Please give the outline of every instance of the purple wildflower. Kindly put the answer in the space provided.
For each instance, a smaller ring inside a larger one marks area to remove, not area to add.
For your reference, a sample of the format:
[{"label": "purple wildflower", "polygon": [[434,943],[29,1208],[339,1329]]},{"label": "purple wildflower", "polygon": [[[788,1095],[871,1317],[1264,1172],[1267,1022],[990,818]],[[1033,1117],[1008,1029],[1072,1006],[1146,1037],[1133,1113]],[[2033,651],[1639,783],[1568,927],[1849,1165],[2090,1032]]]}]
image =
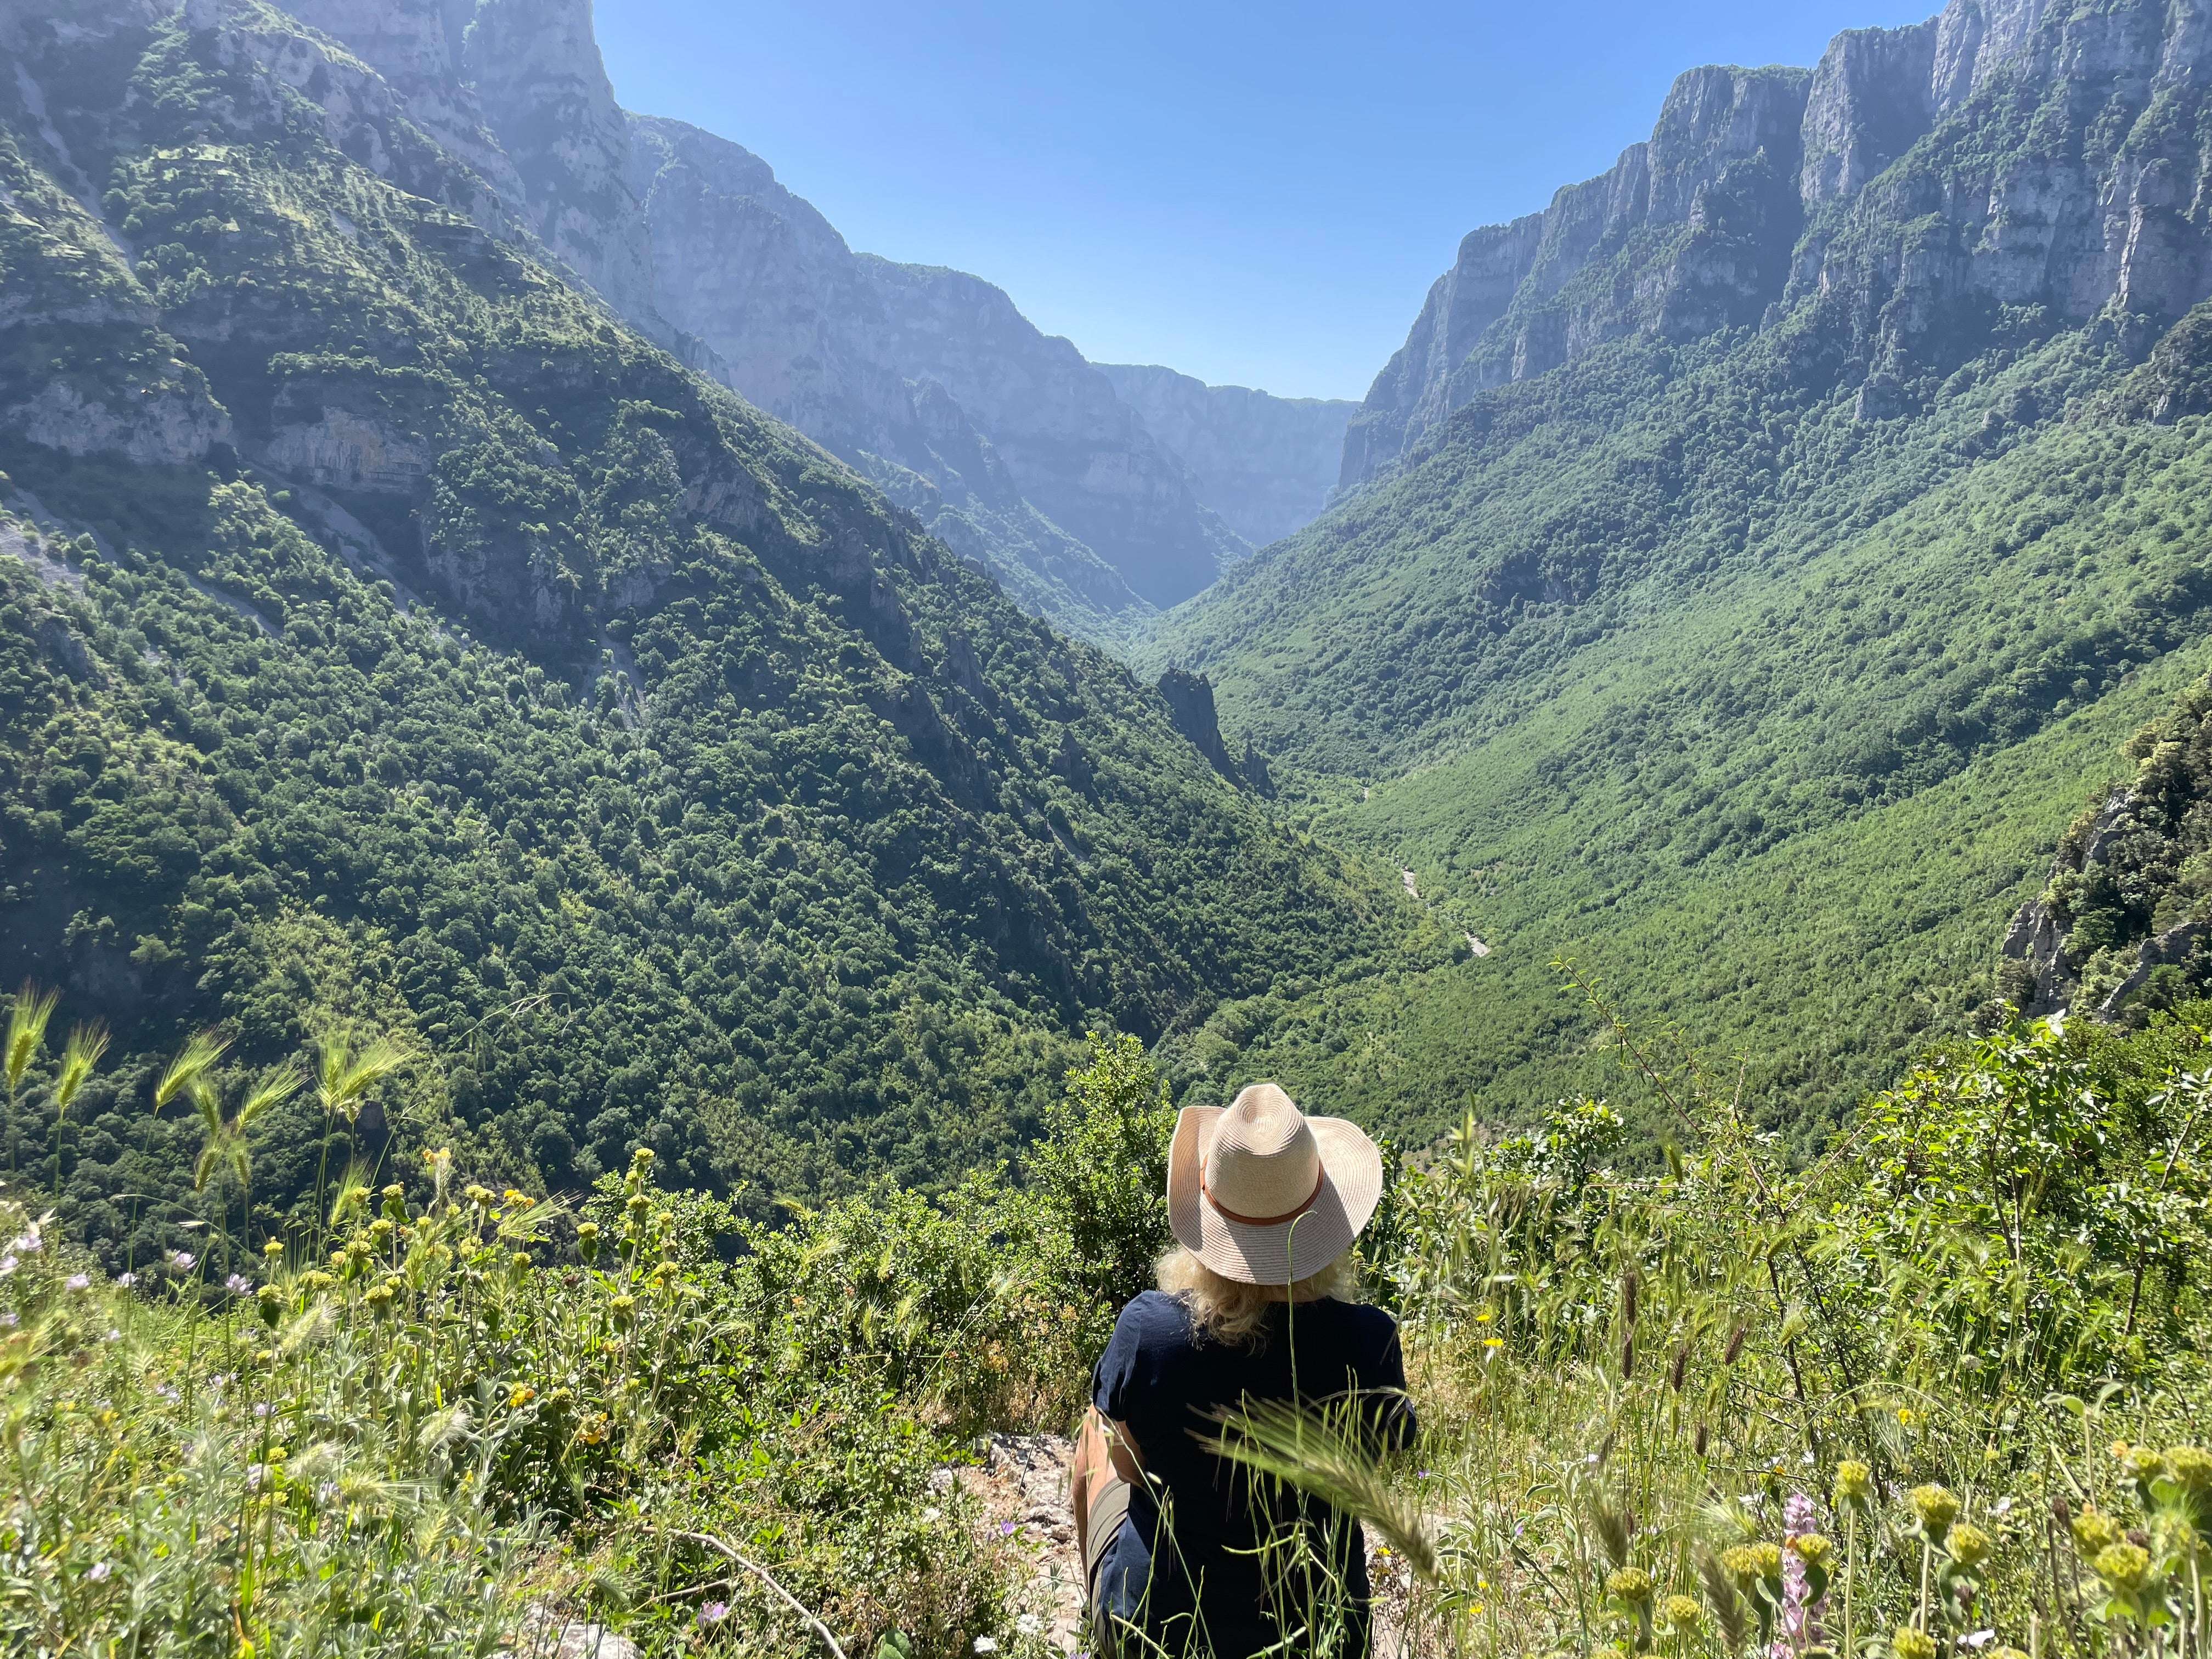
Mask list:
[{"label": "purple wildflower", "polygon": [[13,1275],[18,1266],[18,1258],[11,1254],[0,1256],[0,1277]]},{"label": "purple wildflower", "polygon": [[180,1249],[171,1253],[168,1258],[170,1265],[179,1272],[188,1272],[197,1266],[197,1257],[191,1253]]},{"label": "purple wildflower", "polygon": [[729,1610],[726,1602],[714,1601],[704,1605],[697,1611],[697,1622],[703,1626],[714,1625],[726,1617]]},{"label": "purple wildflower", "polygon": [[[1802,1647],[1816,1626],[1824,1604],[1808,1602],[1808,1586],[1804,1560],[1793,1551],[1785,1551],[1784,1557],[1784,1599],[1780,1632],[1770,1648],[1771,1659],[1788,1659]],[[1817,1513],[1812,1497],[1801,1492],[1790,1494],[1783,1505],[1785,1540],[1817,1531]]]},{"label": "purple wildflower", "polygon": [[242,1295],[252,1290],[251,1281],[240,1273],[234,1273],[228,1275],[225,1282],[225,1288],[234,1294]]},{"label": "purple wildflower", "polygon": [[103,1560],[93,1565],[86,1573],[86,1577],[91,1582],[97,1583],[105,1581],[110,1575],[112,1570],[112,1563]]},{"label": "purple wildflower", "polygon": [[70,1291],[81,1291],[88,1289],[90,1282],[88,1274],[81,1273],[70,1276],[64,1282],[64,1288]]},{"label": "purple wildflower", "polygon": [[114,1282],[118,1287],[128,1289],[134,1287],[139,1280],[135,1272],[126,1271],[118,1275]]}]

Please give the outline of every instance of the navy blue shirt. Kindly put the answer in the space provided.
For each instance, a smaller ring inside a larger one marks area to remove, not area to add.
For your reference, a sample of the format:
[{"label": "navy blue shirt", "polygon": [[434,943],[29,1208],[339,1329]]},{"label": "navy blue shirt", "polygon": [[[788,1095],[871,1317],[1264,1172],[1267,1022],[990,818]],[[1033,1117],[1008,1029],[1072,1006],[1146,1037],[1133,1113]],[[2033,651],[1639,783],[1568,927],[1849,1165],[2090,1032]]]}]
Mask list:
[{"label": "navy blue shirt", "polygon": [[1233,1346],[1199,1336],[1182,1299],[1148,1291],[1127,1304],[1094,1373],[1092,1399],[1100,1412],[1127,1427],[1150,1484],[1133,1492],[1128,1516],[1102,1558],[1097,1588],[1099,1602],[1178,1654],[1197,1627],[1216,1659],[1244,1659],[1280,1640],[1274,1607],[1304,1600],[1305,1590],[1267,1583],[1258,1547],[1284,1521],[1311,1528],[1312,1541],[1350,1589],[1357,1610],[1352,1650],[1364,1653],[1369,1587],[1363,1534],[1357,1523],[1319,1504],[1290,1509],[1254,1491],[1251,1477],[1200,1443],[1221,1428],[1208,1413],[1251,1401],[1298,1400],[1310,1407],[1349,1395],[1400,1391],[1370,1402],[1364,1416],[1379,1443],[1403,1446],[1413,1431],[1395,1322],[1379,1309],[1330,1299],[1274,1306],[1255,1341]]}]

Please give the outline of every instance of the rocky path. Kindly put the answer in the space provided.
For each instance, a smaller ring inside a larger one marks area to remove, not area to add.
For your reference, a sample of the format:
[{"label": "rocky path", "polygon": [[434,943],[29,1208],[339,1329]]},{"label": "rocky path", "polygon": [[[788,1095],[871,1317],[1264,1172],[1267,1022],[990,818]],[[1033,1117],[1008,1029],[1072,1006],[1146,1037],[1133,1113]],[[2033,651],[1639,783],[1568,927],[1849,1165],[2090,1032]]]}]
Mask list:
[{"label": "rocky path", "polygon": [[948,1484],[955,1481],[977,1497],[988,1527],[1030,1552],[1036,1568],[1024,1616],[1038,1621],[1030,1629],[1042,1635],[1052,1652],[1073,1655],[1088,1646],[1082,1639],[1083,1583],[1068,1485],[1073,1443],[1064,1436],[994,1434],[979,1446],[981,1464],[940,1471]]},{"label": "rocky path", "polygon": [[[1085,1593],[1070,1499],[1068,1470],[1073,1445],[1065,1436],[994,1434],[979,1446],[981,1465],[939,1470],[943,1485],[958,1484],[975,1496],[983,1509],[986,1526],[996,1534],[1012,1538],[1031,1551],[1036,1570],[1024,1610],[1053,1652],[1072,1656],[1088,1648],[1082,1623]],[[1412,1583],[1404,1562],[1377,1548],[1373,1536],[1369,1539],[1370,1577],[1375,1589],[1374,1659],[1413,1659],[1404,1621],[1405,1601]]]}]

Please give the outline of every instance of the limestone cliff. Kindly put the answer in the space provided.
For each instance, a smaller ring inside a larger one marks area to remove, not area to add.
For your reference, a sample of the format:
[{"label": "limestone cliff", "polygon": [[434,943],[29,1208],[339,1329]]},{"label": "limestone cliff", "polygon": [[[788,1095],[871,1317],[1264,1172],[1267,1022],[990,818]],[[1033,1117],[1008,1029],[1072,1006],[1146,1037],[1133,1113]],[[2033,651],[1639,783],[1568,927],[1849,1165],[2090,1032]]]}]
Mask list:
[{"label": "limestone cliff", "polygon": [[942,384],[993,443],[1022,493],[1044,514],[1101,553],[1141,599],[1156,606],[1171,605],[1206,587],[1249,546],[1200,500],[1191,470],[1150,432],[1102,374],[1066,339],[1045,336],[1024,318],[1003,290],[966,273],[862,256],[860,260],[884,307],[883,350],[908,376]]},{"label": "limestone cliff", "polygon": [[2035,307],[2075,323],[2110,305],[2170,321],[2206,294],[2212,246],[2199,205],[2211,174],[2194,137],[2212,32],[2199,8],[2148,3],[2074,5],[2037,0],[1953,0],[1939,16],[1905,28],[1856,30],[1836,37],[1814,70],[1699,68],[1675,82],[1649,143],[1631,147],[1607,174],[1560,191],[1545,212],[1470,234],[1348,428],[1340,483],[1353,488],[1390,469],[1482,389],[1540,374],[1601,341],[1640,330],[1677,340],[1753,325],[1808,299],[1844,302],[1867,378],[1857,406],[1867,419],[1903,412],[1915,380]]},{"label": "limestone cliff", "polygon": [[653,319],[653,279],[642,209],[631,188],[629,131],[605,74],[592,28],[590,0],[476,0],[474,15],[462,32],[463,59],[491,127],[520,174],[543,240],[625,318],[635,323]]},{"label": "limestone cliff", "polygon": [[486,122],[481,105],[462,68],[462,39],[469,16],[466,6],[448,7],[441,0],[291,0],[290,14],[343,44],[375,71],[404,103],[408,117],[443,148],[476,170],[493,189],[520,209],[526,204],[526,192],[511,160]]},{"label": "limestone cliff", "polygon": [[1561,190],[1544,213],[1470,234],[1452,270],[1435,284],[1406,344],[1383,369],[1347,431],[1340,483],[1348,489],[1367,481],[1485,387],[1540,374],[1592,345],[1642,328],[1682,337],[1755,321],[1789,276],[1788,254],[1803,223],[1796,184],[1808,73],[1801,70],[1704,68],[1678,77],[1649,142],[1631,146],[1607,174]]},{"label": "limestone cliff", "polygon": [[[1060,588],[1109,617],[1173,603],[1206,586],[1245,544],[1206,507],[1190,469],[1115,394],[1112,385],[1067,342],[1046,338],[1000,289],[963,273],[920,270],[854,252],[818,210],[781,185],[769,165],[740,146],[678,121],[632,116],[633,191],[645,201],[661,310],[719,353],[738,391],[873,477],[936,528],[939,512],[960,515],[939,530],[1032,598]],[[1054,601],[1043,607],[1057,619],[1096,633],[1096,623]]]},{"label": "limestone cliff", "polygon": [[659,342],[693,358],[658,312],[644,212],[632,188],[629,129],[613,95],[592,32],[590,0],[297,0],[288,9],[359,57],[398,97],[408,119],[453,157],[466,164],[520,217],[549,252],[622,317]]},{"label": "limestone cliff", "polygon": [[1028,502],[987,436],[939,383],[908,378],[886,350],[887,319],[875,285],[839,234],[811,204],[782,187],[767,163],[737,144],[678,121],[631,116],[633,187],[647,209],[660,309],[678,328],[696,336],[717,354],[730,383],[764,410],[792,424],[862,472],[963,556],[990,570],[1024,605],[1091,638],[1104,638],[1150,610],[1103,557]]},{"label": "limestone cliff", "polygon": [[1290,533],[1319,514],[1337,480],[1346,425],[1358,405],[1346,399],[1284,398],[1237,386],[1212,386],[1162,367],[1101,364],[1097,368],[1153,434],[1190,465],[1200,500],[1243,538],[1258,547]]}]

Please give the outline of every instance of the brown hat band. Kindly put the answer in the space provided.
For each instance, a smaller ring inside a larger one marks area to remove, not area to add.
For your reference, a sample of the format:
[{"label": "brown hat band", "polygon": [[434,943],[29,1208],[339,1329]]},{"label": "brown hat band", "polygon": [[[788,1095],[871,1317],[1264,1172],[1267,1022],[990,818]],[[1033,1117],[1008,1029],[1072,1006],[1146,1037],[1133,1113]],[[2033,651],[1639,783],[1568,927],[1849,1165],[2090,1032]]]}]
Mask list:
[{"label": "brown hat band", "polygon": [[1229,1208],[1214,1197],[1207,1185],[1202,1166],[1200,1174],[1200,1189],[1208,1203],[1220,1214],[1231,1221],[1250,1226],[1278,1225],[1293,1220],[1312,1208],[1320,1197],[1328,1172],[1324,1166],[1317,1170],[1314,1190],[1304,1201],[1291,1210],[1276,1216],[1261,1218],[1245,1215]]}]

